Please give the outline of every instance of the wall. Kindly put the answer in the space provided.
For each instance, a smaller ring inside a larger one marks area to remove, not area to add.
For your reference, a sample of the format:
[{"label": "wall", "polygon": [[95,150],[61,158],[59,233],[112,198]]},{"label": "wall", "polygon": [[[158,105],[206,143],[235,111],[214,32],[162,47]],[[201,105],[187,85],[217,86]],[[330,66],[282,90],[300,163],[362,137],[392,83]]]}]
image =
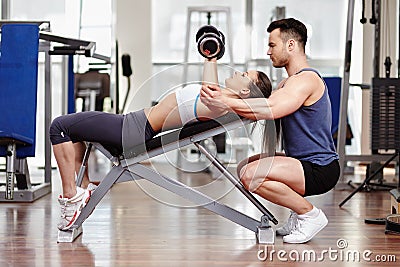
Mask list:
[{"label": "wall", "polygon": [[[151,33],[151,1],[132,0],[115,0],[115,34],[119,47],[119,53],[120,57],[125,53],[130,54],[133,73],[133,86],[127,104],[128,110],[137,110],[141,108],[149,106],[151,102],[151,92],[147,90],[141,90],[142,84],[151,77],[152,72]],[[120,69],[120,90],[122,97],[125,93],[124,88],[127,88],[127,81],[122,75],[122,69]],[[120,106],[122,107],[122,102]]]}]

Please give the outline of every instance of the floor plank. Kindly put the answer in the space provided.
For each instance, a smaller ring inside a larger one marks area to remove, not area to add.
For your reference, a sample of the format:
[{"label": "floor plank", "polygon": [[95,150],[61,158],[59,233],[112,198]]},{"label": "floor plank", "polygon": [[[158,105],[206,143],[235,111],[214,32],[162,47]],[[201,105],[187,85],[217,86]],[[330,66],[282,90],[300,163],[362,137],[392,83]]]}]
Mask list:
[{"label": "floor plank", "polygon": [[[60,192],[58,172],[54,171],[53,193],[31,203],[0,203],[0,266],[211,266],[264,266],[268,264],[275,266],[323,265],[332,266],[397,266],[400,259],[400,236],[384,234],[384,225],[370,225],[364,223],[364,218],[385,217],[390,211],[390,194],[386,191],[360,192],[341,208],[337,205],[351,192],[347,190],[334,190],[322,196],[310,197],[310,201],[325,211],[330,222],[325,229],[307,244],[297,245],[284,244],[281,237],[277,237],[275,245],[257,245],[254,233],[204,209],[195,207],[190,203],[153,186],[146,182],[130,182],[115,185],[100,203],[93,213],[83,225],[83,234],[73,243],[58,244],[56,225],[60,214],[56,199]],[[225,179],[213,179],[206,173],[189,174],[180,172],[168,165],[158,164],[157,169],[218,199],[222,202],[257,219],[261,216],[257,209],[246,199]],[[288,215],[288,211],[265,201],[261,200],[282,224]],[[353,252],[361,254],[371,250],[371,263],[362,258],[358,261],[345,257]],[[311,252],[316,252],[316,259],[301,259],[301,254],[308,256]],[[375,256],[386,257],[388,262],[376,262]],[[338,240],[347,247],[340,249],[337,244]],[[264,251],[268,251],[267,258],[263,261]],[[294,259],[298,254],[300,259]]]}]

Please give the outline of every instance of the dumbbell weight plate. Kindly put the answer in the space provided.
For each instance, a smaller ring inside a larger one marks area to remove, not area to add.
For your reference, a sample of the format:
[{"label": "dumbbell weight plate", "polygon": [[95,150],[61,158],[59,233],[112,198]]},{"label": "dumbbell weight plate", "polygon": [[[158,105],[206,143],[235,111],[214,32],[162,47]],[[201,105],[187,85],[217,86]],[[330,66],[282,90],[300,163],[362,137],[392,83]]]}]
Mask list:
[{"label": "dumbbell weight plate", "polygon": [[212,35],[211,34],[207,34],[203,37],[199,39],[198,47],[199,53],[207,58],[213,58],[215,57],[220,53],[221,49],[220,40]]},{"label": "dumbbell weight plate", "polygon": [[200,28],[196,34],[196,42],[198,42],[201,36],[202,36],[207,33],[213,33],[217,35],[220,35],[220,32],[213,26],[209,25],[205,25]]}]

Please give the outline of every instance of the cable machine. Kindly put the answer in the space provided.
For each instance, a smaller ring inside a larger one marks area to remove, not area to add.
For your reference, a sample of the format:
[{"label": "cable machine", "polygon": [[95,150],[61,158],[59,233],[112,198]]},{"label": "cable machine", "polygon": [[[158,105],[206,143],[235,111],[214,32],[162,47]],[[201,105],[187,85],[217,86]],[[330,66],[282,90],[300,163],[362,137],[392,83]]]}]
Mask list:
[{"label": "cable machine", "polygon": [[[345,165],[347,161],[367,161],[380,163],[385,162],[362,182],[348,197],[339,204],[340,207],[346,203],[352,196],[370,184],[371,180],[375,178],[390,162],[394,161],[399,162],[400,139],[400,78],[390,78],[390,74],[391,60],[389,55],[390,43],[387,39],[385,48],[386,56],[384,63],[385,69],[385,78],[380,77],[381,51],[381,0],[371,0],[372,15],[368,22],[374,25],[374,43],[373,76],[371,90],[371,155],[345,155],[345,148],[346,127],[347,119],[347,110],[349,90],[349,81],[351,61],[352,37],[354,14],[354,0],[349,0],[348,7],[345,60],[340,107],[338,141],[338,152],[340,157],[341,173],[342,180]],[[363,0],[361,24],[366,24],[367,20],[364,14],[365,8],[365,1]],[[388,38],[389,34],[389,23],[387,20],[385,26],[385,37]],[[392,154],[388,153],[381,154],[382,149],[386,152],[391,151],[395,151]],[[386,187],[388,186],[380,183],[375,185]]]}]

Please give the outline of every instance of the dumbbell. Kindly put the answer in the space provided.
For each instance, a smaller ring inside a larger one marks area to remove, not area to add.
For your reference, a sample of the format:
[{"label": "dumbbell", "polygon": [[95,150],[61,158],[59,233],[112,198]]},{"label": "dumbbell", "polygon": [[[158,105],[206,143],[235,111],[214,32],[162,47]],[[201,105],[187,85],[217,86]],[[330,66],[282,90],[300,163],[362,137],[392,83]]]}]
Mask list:
[{"label": "dumbbell", "polygon": [[199,53],[204,57],[209,59],[214,58],[220,59],[224,55],[225,49],[225,37],[223,33],[213,26],[209,25],[206,25],[201,27],[198,31],[196,35],[196,40]]}]

